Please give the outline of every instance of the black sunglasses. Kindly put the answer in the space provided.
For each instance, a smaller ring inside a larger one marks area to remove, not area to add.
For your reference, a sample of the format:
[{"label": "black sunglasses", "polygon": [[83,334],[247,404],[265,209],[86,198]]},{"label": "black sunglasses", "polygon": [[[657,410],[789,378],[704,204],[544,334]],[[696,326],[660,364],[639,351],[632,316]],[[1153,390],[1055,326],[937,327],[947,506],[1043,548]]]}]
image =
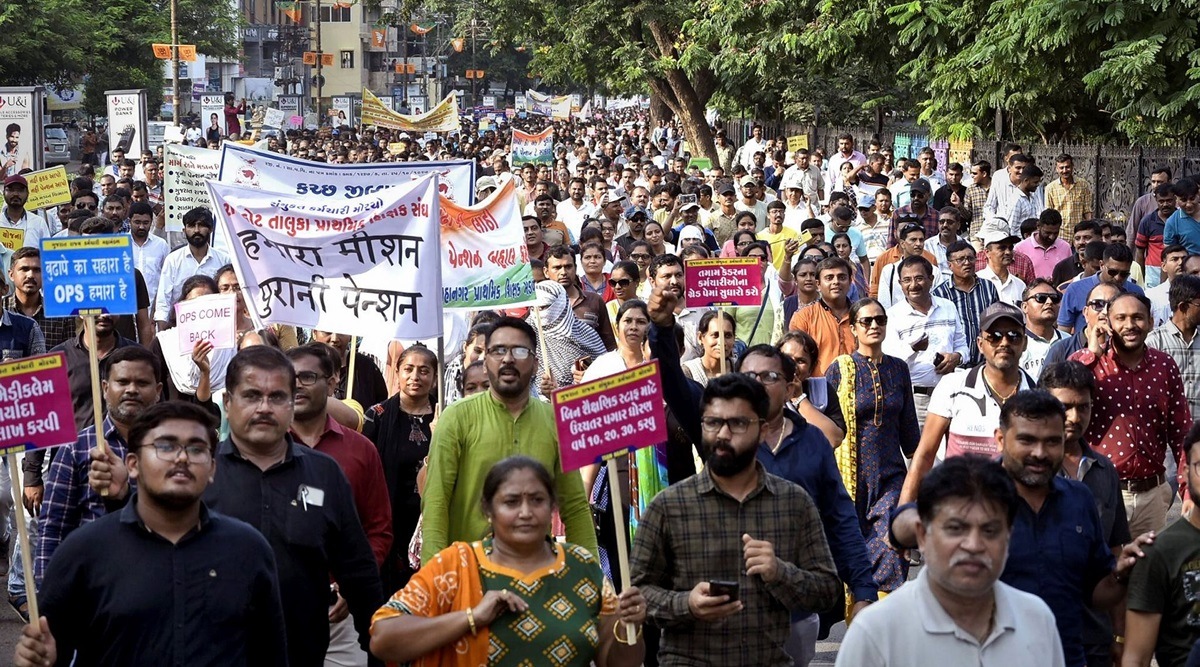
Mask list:
[{"label": "black sunglasses", "polygon": [[627,278],[621,279],[611,279],[611,278],[607,281],[610,286],[615,287],[619,287],[623,288],[626,287],[632,283],[632,280]]},{"label": "black sunglasses", "polygon": [[878,316],[866,316],[857,319],[857,322],[866,328],[869,328],[877,324],[880,326],[886,326],[888,322],[888,315],[880,315]]},{"label": "black sunglasses", "polygon": [[1014,345],[1025,338],[1024,332],[1020,331],[1011,330],[1002,332],[998,331],[992,331],[984,332],[983,336],[993,345],[998,344],[1002,339],[1006,339],[1009,343]]},{"label": "black sunglasses", "polygon": [[1035,300],[1038,304],[1055,303],[1059,303],[1063,297],[1057,293],[1039,293],[1030,296],[1025,300]]}]

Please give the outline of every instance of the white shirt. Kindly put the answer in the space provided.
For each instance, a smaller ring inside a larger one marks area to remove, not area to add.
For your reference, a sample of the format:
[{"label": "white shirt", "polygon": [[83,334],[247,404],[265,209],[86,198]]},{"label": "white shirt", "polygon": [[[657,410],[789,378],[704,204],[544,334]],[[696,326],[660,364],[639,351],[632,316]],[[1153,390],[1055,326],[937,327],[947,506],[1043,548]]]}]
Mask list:
[{"label": "white shirt", "polygon": [[1042,367],[1046,356],[1052,344],[1066,337],[1065,333],[1055,327],[1051,329],[1053,333],[1050,339],[1042,339],[1026,328],[1027,341],[1026,348],[1020,359],[1019,364],[1031,377],[1036,378],[1040,377]]},{"label": "white shirt", "polygon": [[753,168],[753,158],[755,153],[760,151],[766,153],[767,141],[750,137],[737,152],[736,161],[744,166],[749,170]]},{"label": "white shirt", "polygon": [[211,277],[215,277],[217,270],[230,262],[226,253],[211,247],[201,262],[197,262],[193,256],[189,245],[173,251],[167,256],[162,266],[154,311],[154,321],[168,321],[173,305],[180,298],[183,283],[191,276],[202,273]]},{"label": "white shirt", "polygon": [[[982,370],[986,366],[982,364],[970,369],[961,369],[940,379],[930,398],[928,413],[950,420],[947,437],[939,448],[937,460],[967,453],[983,455],[992,458],[1000,453],[996,445],[994,433],[999,424],[1001,408],[997,401],[987,389]],[[1019,390],[1034,389],[1035,381],[1022,370]]]},{"label": "white shirt", "polygon": [[1169,303],[1169,297],[1170,281],[1167,280],[1152,288],[1145,290],[1145,294],[1152,304],[1152,314],[1154,322],[1154,328],[1157,328],[1170,319],[1172,314]]},{"label": "white shirt", "polygon": [[40,249],[40,241],[44,238],[51,238],[53,234],[45,219],[40,215],[26,211],[18,223],[13,224],[8,217],[6,212],[0,212],[0,230],[20,230],[23,234],[22,241],[20,245],[11,249],[15,250],[21,247],[31,247]]},{"label": "white shirt", "polygon": [[856,615],[843,640],[835,664],[839,667],[874,667],[934,664],[951,666],[1010,667],[1021,665],[1048,667],[1064,667],[1065,661],[1055,619],[1049,607],[1038,597],[997,581],[992,585],[995,602],[994,621],[990,635],[981,642],[954,622],[930,589],[928,568],[923,568],[918,577]]},{"label": "white shirt", "polygon": [[[922,313],[914,308],[904,299],[887,309],[888,323],[886,336],[883,345],[883,352],[901,359],[908,365],[913,386],[933,388],[942,377],[934,371],[936,354],[959,353],[963,359],[968,356],[967,342],[962,320],[954,304],[947,299],[931,295],[932,305],[928,313]],[[929,343],[923,351],[914,351],[911,345],[926,337]]]},{"label": "white shirt", "polygon": [[167,242],[154,234],[149,234],[147,240],[143,245],[139,245],[135,238],[132,245],[133,249],[135,266],[142,274],[146,284],[151,302],[155,301],[159,285],[163,265],[171,250]]},{"label": "white shirt", "polygon": [[[900,284],[899,269],[900,261],[895,261],[884,266],[881,270],[877,298],[885,310],[898,303],[906,302],[906,297]],[[930,287],[931,291],[947,280],[946,274],[937,267],[933,267],[934,271],[933,281]]]},{"label": "white shirt", "polygon": [[996,273],[989,267],[985,267],[977,272],[977,278],[987,280],[995,286],[1000,300],[1020,308],[1022,295],[1026,287],[1025,283],[1010,270],[1008,281],[1002,281]]},{"label": "white shirt", "polygon": [[577,209],[572,200],[568,199],[557,204],[556,211],[556,219],[564,224],[572,234],[572,238],[578,238],[581,230],[586,219],[596,215],[596,209],[593,204],[585,199]]},{"label": "white shirt", "polygon": [[860,167],[866,164],[867,160],[866,156],[855,149],[849,156],[844,156],[840,151],[836,151],[826,158],[825,164],[826,170],[825,174],[828,181],[834,184],[841,183],[841,165],[846,162],[852,162],[856,167]]}]

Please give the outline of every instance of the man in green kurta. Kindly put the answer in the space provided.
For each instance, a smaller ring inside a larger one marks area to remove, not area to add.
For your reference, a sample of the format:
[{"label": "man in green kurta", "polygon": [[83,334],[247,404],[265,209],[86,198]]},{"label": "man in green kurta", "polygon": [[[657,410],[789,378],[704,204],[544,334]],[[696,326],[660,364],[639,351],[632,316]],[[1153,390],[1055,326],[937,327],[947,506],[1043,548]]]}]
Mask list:
[{"label": "man in green kurta", "polygon": [[530,397],[529,387],[537,364],[535,331],[523,320],[505,317],[499,320],[486,338],[485,364],[491,385],[489,390],[459,401],[444,410],[432,435],[427,480],[422,503],[423,519],[422,564],[455,541],[473,541],[483,539],[489,528],[481,509],[482,484],[493,464],[518,453],[536,459],[554,473],[560,512],[568,541],[597,554],[597,545],[592,516],[578,471],[562,472],[557,434],[551,405]]}]

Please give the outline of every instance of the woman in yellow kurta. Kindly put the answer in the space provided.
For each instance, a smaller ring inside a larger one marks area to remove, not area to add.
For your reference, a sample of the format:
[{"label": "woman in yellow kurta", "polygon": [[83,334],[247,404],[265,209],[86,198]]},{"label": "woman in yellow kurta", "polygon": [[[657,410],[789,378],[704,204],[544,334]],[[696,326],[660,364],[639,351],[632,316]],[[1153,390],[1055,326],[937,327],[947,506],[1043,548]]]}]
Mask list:
[{"label": "woman in yellow kurta", "polygon": [[526,664],[585,667],[594,661],[599,667],[635,667],[645,659],[640,629],[629,635],[627,623],[639,628],[647,615],[644,598],[635,586],[616,596],[592,554],[577,545],[556,543],[546,538],[555,504],[553,479],[541,464],[527,457],[511,457],[494,465],[483,484],[482,508],[493,528],[493,537],[475,543],[456,542],[436,555],[373,616],[371,652],[389,662],[412,662],[419,667],[487,667]]}]

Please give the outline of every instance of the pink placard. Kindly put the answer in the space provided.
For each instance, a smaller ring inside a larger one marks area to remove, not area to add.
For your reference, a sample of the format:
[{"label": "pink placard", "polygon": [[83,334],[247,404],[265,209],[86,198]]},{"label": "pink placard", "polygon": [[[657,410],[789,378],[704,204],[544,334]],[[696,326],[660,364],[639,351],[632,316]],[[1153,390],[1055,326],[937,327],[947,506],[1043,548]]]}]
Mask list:
[{"label": "pink placard", "polygon": [[70,389],[68,382],[65,354],[62,352],[0,363],[0,454],[71,444],[77,440]]},{"label": "pink placard", "polygon": [[685,304],[687,308],[701,308],[715,306],[759,306],[761,302],[761,261],[753,257],[694,259],[686,261],[685,268],[686,289]]},{"label": "pink placard", "polygon": [[571,471],[597,462],[603,457],[614,452],[660,444],[667,440],[667,431],[658,361],[654,360],[618,374],[555,391],[552,397],[563,471]]}]

